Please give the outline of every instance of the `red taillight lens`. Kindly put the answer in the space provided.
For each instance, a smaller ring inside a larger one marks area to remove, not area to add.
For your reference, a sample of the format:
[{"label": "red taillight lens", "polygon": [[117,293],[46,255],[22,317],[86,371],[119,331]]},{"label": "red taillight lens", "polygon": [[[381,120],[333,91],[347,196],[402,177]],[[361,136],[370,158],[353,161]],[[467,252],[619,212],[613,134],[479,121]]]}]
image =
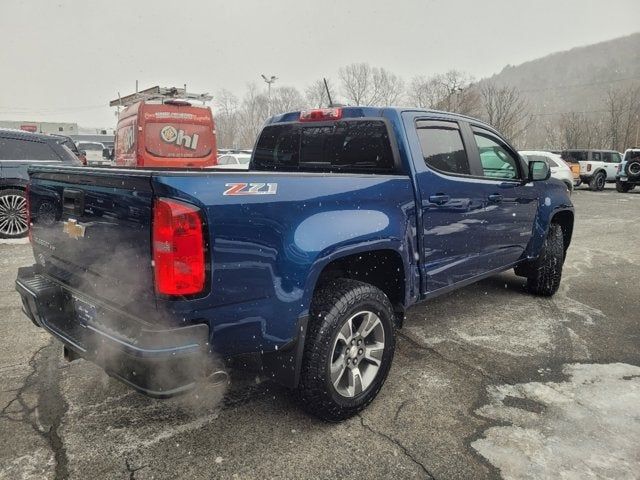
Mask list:
[{"label": "red taillight lens", "polygon": [[591,171],[592,164],[591,166],[591,164],[587,164],[587,172],[590,171]]},{"label": "red taillight lens", "polygon": [[170,199],[161,198],[156,200],[154,207],[153,224],[153,254],[156,291],[161,294],[170,295],[190,295],[202,292],[205,285],[205,257],[202,219],[198,207]]},{"label": "red taillight lens", "polygon": [[334,120],[338,120],[342,118],[342,108],[328,108],[326,109],[318,109],[303,111],[300,114],[299,120],[302,122],[319,121]]}]

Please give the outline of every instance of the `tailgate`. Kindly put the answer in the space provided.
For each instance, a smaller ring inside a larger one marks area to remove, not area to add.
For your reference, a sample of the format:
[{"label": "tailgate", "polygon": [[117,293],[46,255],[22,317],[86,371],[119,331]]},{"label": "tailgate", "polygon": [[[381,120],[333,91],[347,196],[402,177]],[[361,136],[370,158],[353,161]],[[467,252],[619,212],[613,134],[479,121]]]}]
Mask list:
[{"label": "tailgate", "polygon": [[32,223],[31,236],[35,259],[46,275],[68,287],[81,298],[97,299],[136,315],[155,305],[150,248],[152,193],[150,172],[109,169],[37,167],[30,170],[29,205]]}]

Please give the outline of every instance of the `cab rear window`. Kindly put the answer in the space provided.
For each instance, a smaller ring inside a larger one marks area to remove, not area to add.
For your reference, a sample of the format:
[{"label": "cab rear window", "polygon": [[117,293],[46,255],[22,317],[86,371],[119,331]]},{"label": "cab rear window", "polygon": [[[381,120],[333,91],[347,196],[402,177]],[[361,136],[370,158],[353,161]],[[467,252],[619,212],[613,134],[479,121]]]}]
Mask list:
[{"label": "cab rear window", "polygon": [[389,173],[395,170],[394,157],[386,124],[378,120],[352,120],[316,125],[284,124],[267,126],[263,130],[256,146],[252,168],[262,170],[307,171],[364,172]]}]

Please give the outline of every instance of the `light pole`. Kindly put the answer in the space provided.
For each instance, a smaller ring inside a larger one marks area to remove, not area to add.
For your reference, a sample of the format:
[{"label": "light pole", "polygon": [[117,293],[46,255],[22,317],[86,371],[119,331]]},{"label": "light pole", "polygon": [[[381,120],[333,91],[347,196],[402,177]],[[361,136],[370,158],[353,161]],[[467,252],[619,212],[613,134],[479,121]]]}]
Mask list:
[{"label": "light pole", "polygon": [[263,79],[268,86],[268,116],[270,116],[271,102],[271,86],[277,79],[277,77],[272,75],[269,78],[263,74],[261,75]]}]

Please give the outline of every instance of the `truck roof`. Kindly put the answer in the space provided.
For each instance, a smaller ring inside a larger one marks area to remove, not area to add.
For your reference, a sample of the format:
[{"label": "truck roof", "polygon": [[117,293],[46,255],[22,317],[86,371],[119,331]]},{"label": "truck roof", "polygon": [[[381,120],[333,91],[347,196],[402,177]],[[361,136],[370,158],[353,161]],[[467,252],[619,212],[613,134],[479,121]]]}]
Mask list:
[{"label": "truck roof", "polygon": [[[448,118],[469,121],[479,124],[495,132],[495,129],[485,122],[476,118],[460,114],[439,110],[404,107],[381,107],[359,106],[346,106],[342,107],[332,107],[342,109],[342,118],[377,117],[385,116],[389,113],[395,113],[399,115],[405,112],[423,112],[428,115]],[[273,116],[267,120],[267,124],[293,122],[298,121],[302,111],[293,111]],[[323,110],[321,109],[309,109],[312,110]]]},{"label": "truck roof", "polygon": [[59,143],[63,142],[65,138],[70,138],[66,136],[49,134],[37,133],[28,132],[23,130],[7,128],[0,128],[0,133],[3,133],[14,138],[26,140],[32,140],[36,139],[42,141]]}]

